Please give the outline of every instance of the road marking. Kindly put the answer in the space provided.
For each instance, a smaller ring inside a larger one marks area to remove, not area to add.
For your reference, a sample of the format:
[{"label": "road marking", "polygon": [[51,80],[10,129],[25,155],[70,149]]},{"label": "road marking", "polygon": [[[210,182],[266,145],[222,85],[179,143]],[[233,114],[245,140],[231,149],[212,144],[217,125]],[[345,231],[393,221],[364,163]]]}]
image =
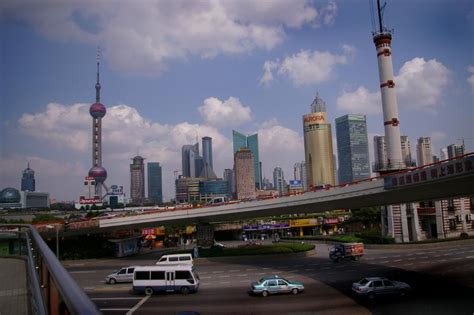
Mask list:
[{"label": "road marking", "polygon": [[239,272],[241,270],[230,270],[227,272]]},{"label": "road marking", "polygon": [[447,260],[445,259],[442,259],[438,260],[438,262],[445,262]]},{"label": "road marking", "polygon": [[201,276],[199,277],[202,279],[209,279],[213,278],[209,276],[203,276],[205,277]]},{"label": "road marking", "polygon": [[130,308],[101,308],[100,311],[126,311],[130,310]]},{"label": "road marking", "polygon": [[215,274],[220,273],[224,273],[224,271],[214,271],[211,273]]},{"label": "road marking", "polygon": [[140,300],[143,298],[141,297],[119,297],[113,298],[115,297],[112,297],[108,298],[89,298],[92,300],[98,300],[96,301],[105,300]]},{"label": "road marking", "polygon": [[414,264],[415,263],[408,263],[403,265],[407,266],[410,266]]},{"label": "road marking", "polygon": [[403,260],[401,259],[397,259],[399,260],[394,260],[394,262],[399,262]]},{"label": "road marking", "polygon": [[267,270],[271,268],[269,268],[263,268],[263,270]]},{"label": "road marking", "polygon": [[224,278],[228,278],[231,276],[229,275],[222,275],[219,277]]},{"label": "road marking", "polygon": [[85,270],[83,271],[69,271],[70,274],[81,274],[94,273],[98,272],[95,270]]},{"label": "road marking", "polygon": [[146,296],[131,309],[125,314],[127,315],[131,315],[143,304],[151,297],[151,295],[147,295],[149,296]]},{"label": "road marking", "polygon": [[320,269],[325,270],[330,269],[330,267],[329,267],[324,267]]},{"label": "road marking", "polygon": [[387,260],[383,261],[379,262],[384,264],[390,262]]},{"label": "road marking", "polygon": [[417,258],[409,258],[406,260],[415,260]]},{"label": "road marking", "polygon": [[223,281],[225,282],[219,282],[219,284],[229,284],[232,282],[228,281]]},{"label": "road marking", "polygon": [[291,273],[296,273],[300,271],[298,270],[291,270],[287,272]]},{"label": "road marking", "polygon": [[[474,256],[467,256],[466,259],[469,259],[474,258]],[[459,259],[460,259],[460,258],[459,257]]]},{"label": "road marking", "polygon": [[240,277],[245,277],[249,275],[247,274],[239,274],[241,275],[236,275]]},{"label": "road marking", "polygon": [[246,271],[255,271],[259,269],[254,268],[250,268],[252,269],[246,269]]}]

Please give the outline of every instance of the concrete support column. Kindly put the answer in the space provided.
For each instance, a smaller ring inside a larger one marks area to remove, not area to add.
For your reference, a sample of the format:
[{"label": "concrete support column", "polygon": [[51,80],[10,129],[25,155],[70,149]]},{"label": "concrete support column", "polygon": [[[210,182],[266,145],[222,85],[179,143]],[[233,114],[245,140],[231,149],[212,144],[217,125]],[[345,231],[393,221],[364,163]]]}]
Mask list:
[{"label": "concrete support column", "polygon": [[441,201],[435,201],[436,224],[437,228],[437,234],[439,239],[443,239],[446,238],[445,232],[445,228],[444,223],[445,225],[444,215]]},{"label": "concrete support column", "polygon": [[471,212],[470,211],[469,209],[466,209],[465,202],[465,198],[460,198],[460,212],[462,219],[462,232],[463,232],[467,233],[467,226],[466,215]]},{"label": "concrete support column", "polygon": [[412,223],[413,223],[411,228],[412,228],[413,241],[419,241],[423,239],[421,232],[419,221],[418,213],[416,204],[415,203],[411,203],[409,204],[412,211],[412,216],[413,214]]},{"label": "concrete support column", "polygon": [[400,207],[400,211],[399,213],[400,217],[401,229],[401,233],[400,238],[401,236],[401,241],[405,243],[410,241],[409,236],[408,226],[407,213],[407,204],[400,204],[399,207]]}]

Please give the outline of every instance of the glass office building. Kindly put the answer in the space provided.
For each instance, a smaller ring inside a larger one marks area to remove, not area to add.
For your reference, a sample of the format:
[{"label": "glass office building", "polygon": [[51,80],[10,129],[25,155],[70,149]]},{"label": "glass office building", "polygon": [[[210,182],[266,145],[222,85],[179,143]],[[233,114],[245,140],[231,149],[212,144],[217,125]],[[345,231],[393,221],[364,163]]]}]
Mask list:
[{"label": "glass office building", "polygon": [[235,157],[236,152],[242,148],[248,148],[252,152],[255,176],[255,187],[260,190],[262,186],[262,176],[261,163],[259,159],[258,138],[258,134],[247,136],[238,132],[233,129],[233,152]]},{"label": "glass office building", "polygon": [[339,184],[352,182],[368,178],[370,177],[368,141],[366,119],[365,115],[346,115],[336,118],[336,130],[338,157],[339,166],[338,171]]},{"label": "glass office building", "polygon": [[163,204],[162,183],[162,168],[158,162],[149,162],[147,164],[148,186],[148,199],[158,204]]}]

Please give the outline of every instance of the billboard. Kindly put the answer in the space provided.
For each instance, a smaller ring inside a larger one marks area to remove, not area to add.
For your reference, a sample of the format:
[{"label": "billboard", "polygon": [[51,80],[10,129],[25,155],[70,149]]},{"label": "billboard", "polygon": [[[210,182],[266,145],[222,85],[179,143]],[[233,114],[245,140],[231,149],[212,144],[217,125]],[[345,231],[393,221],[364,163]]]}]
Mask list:
[{"label": "billboard", "polygon": [[289,180],[289,184],[291,188],[298,188],[302,187],[302,181],[300,180]]},{"label": "billboard", "polygon": [[312,113],[304,115],[303,117],[303,121],[304,127],[311,125],[317,124],[321,124],[326,123],[326,113],[324,112],[315,112],[317,113]]}]

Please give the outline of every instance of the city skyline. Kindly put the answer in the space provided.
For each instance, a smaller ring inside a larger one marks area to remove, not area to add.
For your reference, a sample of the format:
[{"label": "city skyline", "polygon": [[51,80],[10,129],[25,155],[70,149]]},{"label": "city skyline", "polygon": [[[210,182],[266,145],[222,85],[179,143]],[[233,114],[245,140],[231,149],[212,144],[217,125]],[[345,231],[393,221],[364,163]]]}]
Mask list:
[{"label": "city skyline", "polygon": [[[174,170],[180,168],[181,147],[199,137],[208,136],[213,138],[213,161],[215,174],[222,174],[224,169],[232,167],[232,128],[248,134],[258,133],[262,176],[270,177],[276,165],[289,175],[295,162],[304,160],[302,118],[317,91],[327,103],[328,122],[334,125],[335,118],[347,114],[366,114],[369,144],[374,135],[384,135],[383,130],[376,55],[373,48],[368,3],[360,1],[349,2],[273,1],[249,11],[250,2],[199,3],[192,8],[185,1],[174,8],[165,2],[157,2],[158,16],[164,19],[162,11],[177,23],[164,27],[161,19],[151,25],[168,35],[169,42],[139,25],[152,21],[150,14],[120,16],[132,4],[116,2],[122,10],[112,10],[112,5],[106,3],[96,7],[78,3],[59,6],[47,1],[37,8],[32,2],[3,1],[0,7],[4,18],[0,23],[3,42],[1,92],[2,151],[0,188],[10,187],[19,188],[18,178],[28,160],[35,165],[37,190],[49,192],[57,200],[77,200],[83,179],[90,167],[90,116],[87,110],[94,100],[95,50],[98,45],[104,50],[101,65],[102,100],[107,106],[107,115],[103,119],[103,160],[108,172],[107,185],[121,185],[129,192],[129,159],[138,154],[163,166],[164,200],[174,197]],[[401,131],[413,143],[420,137],[431,137],[434,155],[450,144],[461,144],[465,138],[465,152],[473,151],[473,128],[470,123],[473,116],[474,66],[472,62],[473,8],[469,1],[458,1],[454,7],[449,1],[402,3],[389,1],[385,16],[386,24],[395,30],[392,46]],[[190,30],[178,21],[186,21],[192,29],[200,26],[191,22],[202,16],[219,16],[226,28],[210,27],[196,40],[189,36]],[[137,31],[137,38],[119,37],[115,31],[118,22]],[[142,40],[151,36],[158,44],[145,50]],[[125,52],[121,45],[136,47]],[[173,28],[179,29],[182,36],[171,32]],[[333,129],[333,148],[337,148]],[[375,156],[370,152],[371,164]]]}]

